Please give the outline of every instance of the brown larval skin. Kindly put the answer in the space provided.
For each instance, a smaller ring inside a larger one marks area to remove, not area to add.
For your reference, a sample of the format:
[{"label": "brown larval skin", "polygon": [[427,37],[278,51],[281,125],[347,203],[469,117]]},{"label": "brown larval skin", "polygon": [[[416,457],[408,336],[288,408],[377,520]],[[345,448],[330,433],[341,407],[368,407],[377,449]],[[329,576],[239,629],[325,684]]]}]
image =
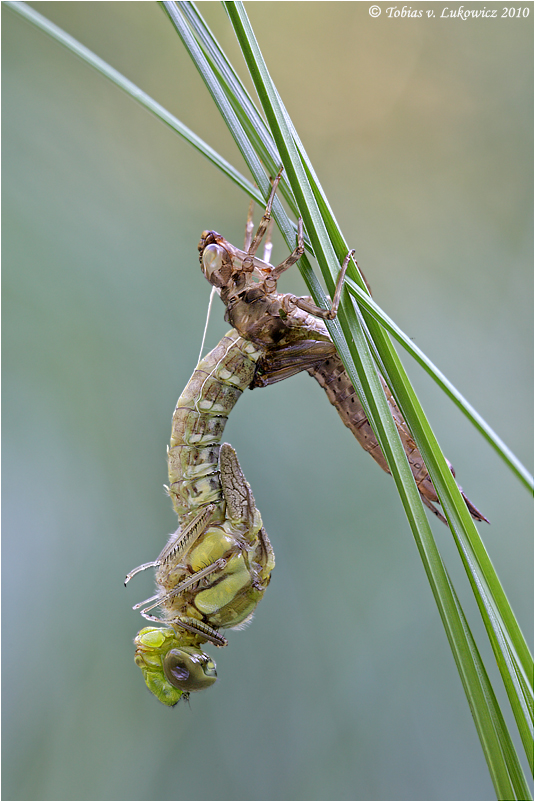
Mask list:
[{"label": "brown larval skin", "polygon": [[[225,318],[243,338],[252,342],[261,350],[251,388],[266,386],[306,370],[325,390],[330,401],[335,407],[343,422],[352,432],[360,444],[386,472],[390,473],[388,465],[358,397],[322,319],[315,315],[331,318],[335,315],[318,309],[310,298],[278,293],[276,289],[277,279],[283,271],[297,260],[303,251],[302,241],[291,256],[276,268],[254,256],[254,245],[243,251],[232,245],[215,231],[204,231],[199,244],[200,262],[204,275],[217,290],[226,307]],[[434,505],[438,498],[425,465],[391,392],[381,377],[385,393],[423,503],[446,524],[446,519]],[[460,490],[473,519],[480,521],[487,520]],[[255,238],[256,248],[266,228],[270,210],[269,206]]]}]

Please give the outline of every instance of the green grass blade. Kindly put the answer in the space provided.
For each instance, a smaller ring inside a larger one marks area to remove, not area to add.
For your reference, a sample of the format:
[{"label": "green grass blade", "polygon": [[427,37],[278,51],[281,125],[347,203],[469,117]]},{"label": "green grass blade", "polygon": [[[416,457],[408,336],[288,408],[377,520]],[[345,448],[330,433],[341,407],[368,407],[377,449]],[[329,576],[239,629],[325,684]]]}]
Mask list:
[{"label": "green grass blade", "polygon": [[[224,88],[228,98],[246,133],[261,160],[269,172],[273,175],[277,173],[280,162],[280,157],[274,144],[273,139],[264,119],[259,112],[241,80],[226,57],[216,38],[193,3],[185,1],[180,4],[180,11],[187,20],[192,28],[198,41],[211,65],[213,70],[219,72],[219,83]],[[295,205],[294,199],[290,196],[289,201]],[[291,209],[295,214],[297,209]],[[282,184],[287,187],[287,183]]]},{"label": "green grass blade", "polygon": [[[368,393],[368,398],[375,412],[375,421],[385,429],[381,441],[404,505],[446,632],[476,726],[491,776],[499,799],[520,798],[526,785],[516,753],[512,747],[511,739],[503,725],[503,718],[482,676],[481,666],[476,662],[465,619],[455,598],[412,478],[403,454],[399,454],[390,438],[396,438],[395,425],[388,433],[388,408],[381,411],[372,387],[373,381],[367,386],[365,374],[361,380]],[[355,343],[359,352],[363,345],[362,339],[356,338]],[[496,721],[501,721],[502,726],[497,727]],[[522,782],[517,784],[518,777],[522,778]]]},{"label": "green grass blade", "polygon": [[263,204],[263,197],[250,181],[243,176],[225,159],[167,110],[131,81],[70,35],[44,17],[24,2],[14,2],[6,0],[5,5],[57,41],[131,97],[182,137],[256,201]]},{"label": "green grass blade", "polygon": [[[366,362],[368,358],[354,321],[343,303],[339,318],[355,344],[360,344],[355,365],[372,409],[372,421],[395,480],[426,567],[471,706],[492,775],[500,795],[511,793],[505,773],[499,738],[489,732],[490,726],[488,700],[482,698],[478,673],[472,657],[466,653],[467,643],[465,633],[459,631],[460,617],[441,575],[439,585],[432,569],[437,564],[429,560],[427,551],[433,542],[427,523],[421,520],[422,509],[418,509],[419,498],[415,498],[411,484],[412,476],[407,475],[408,465],[403,466],[393,442],[397,433],[386,408],[386,419],[378,387],[374,385],[374,365]],[[299,152],[280,100],[272,85],[253,33],[241,4],[227,2],[225,6],[233,24],[265,112],[272,129],[316,254],[327,281],[331,278],[339,263],[324,225]],[[454,493],[445,476],[444,507],[454,531],[459,527],[458,519],[466,518],[468,513],[442,456],[442,462],[451,483],[456,488]],[[503,673],[506,684],[510,684],[514,669],[511,663]],[[514,692],[510,694],[513,704],[521,704],[521,698]],[[346,366],[351,377],[354,367],[348,363]],[[496,640],[496,630],[490,629],[491,638]],[[521,715],[519,726],[523,726],[525,720]],[[482,601],[483,614],[487,613],[485,605]],[[472,707],[477,696],[478,704]]]},{"label": "green grass blade", "polygon": [[455,601],[466,635],[468,644],[477,670],[481,679],[483,691],[486,697],[490,712],[492,717],[493,725],[501,746],[505,762],[508,768],[511,783],[516,792],[516,798],[530,800],[532,796],[515,749],[486,671],[475,642],[465,617],[454,589],[450,580],[450,584]]},{"label": "green grass blade", "polygon": [[[441,451],[409,382],[402,366],[382,326],[368,315],[367,319],[374,328],[373,348],[378,357],[379,364],[417,441],[440,498],[449,499],[443,503],[447,515],[449,503],[454,503],[450,515],[462,516],[463,524],[451,527],[453,532],[492,644],[531,766],[533,750],[533,661],[514,615],[474,524],[469,516]],[[326,201],[321,206],[328,219],[326,224],[342,245],[342,254],[346,247]],[[322,197],[322,192],[311,169],[306,172],[313,186],[316,198]],[[410,395],[410,409],[406,398],[401,397],[397,390],[400,380]],[[380,341],[383,353],[388,355],[388,366],[376,347]],[[357,294],[368,302],[367,291]],[[301,151],[302,163],[307,164],[306,154]],[[362,313],[366,315],[366,302]]]},{"label": "green grass blade", "polygon": [[[468,513],[435,438],[412,389],[397,355],[383,329],[374,318],[370,318],[375,326],[373,346],[383,373],[387,378],[418,445],[450,522],[454,519],[452,530],[475,595],[497,659],[530,764],[532,760],[533,744],[533,694],[532,689],[533,661],[514,615],[474,524]],[[400,380],[409,398],[400,394],[398,384]],[[377,342],[382,344],[382,356],[378,353]],[[384,353],[389,356],[385,365]],[[358,292],[359,298],[365,294]],[[316,186],[316,193],[321,191]]]},{"label": "green grass blade", "polygon": [[[162,2],[162,7],[172,23],[196,66],[239,149],[247,165],[251,171],[261,191],[262,198],[266,198],[270,189],[270,183],[260,159],[245,132],[242,125],[227,96],[226,92],[219,82],[220,74],[213,69],[211,64],[192,33],[186,19],[177,4],[172,2]],[[278,207],[277,212],[281,214],[282,208],[280,201],[273,205]]]},{"label": "green grass blade", "polygon": [[[374,328],[373,348],[378,357],[382,372],[387,379],[414,436],[427,466],[450,523],[454,520],[452,530],[489,635],[529,761],[532,767],[533,741],[533,694],[532,690],[533,662],[525,641],[496,574],[473,522],[468,514],[442,453],[409,382],[397,355],[383,329],[374,319],[368,316],[368,321]],[[410,393],[410,400],[399,393],[398,382],[402,382],[405,392]],[[315,197],[321,194],[321,188],[314,183]],[[308,177],[314,182],[314,177],[309,170]],[[328,205],[324,203],[324,212],[328,213]],[[382,347],[379,355],[378,342]],[[387,354],[387,365],[384,358]]]},{"label": "green grass blade", "polygon": [[[418,404],[419,424],[412,421],[414,410],[407,414],[405,410],[405,403],[397,394],[397,399],[416,438],[426,463],[434,464],[430,472],[440,498],[445,498],[443,505],[452,523],[452,516],[455,520],[452,528],[494,649],[522,737],[527,754],[531,756],[533,741],[530,712],[533,708],[533,696],[527,690],[529,683],[527,678],[532,676],[533,666],[531,656],[494,569],[461,497],[443,456],[421,409]],[[394,350],[381,327],[376,325],[376,334],[392,361],[389,370],[381,359],[385,375],[390,378],[392,388],[395,392],[397,379],[391,377],[392,369],[400,373],[409,387],[407,378]],[[286,113],[275,90],[273,90],[273,103],[278,102],[281,110],[281,120],[288,122]],[[428,444],[432,438],[432,446],[426,446],[417,435],[418,428],[426,434]],[[262,92],[257,83],[262,67],[254,64],[252,71],[257,70],[256,91]],[[286,126],[286,141],[290,141],[294,133],[292,127]],[[300,154],[303,164],[307,163],[306,157],[301,150]],[[321,192],[320,188],[315,184],[315,198]],[[315,178],[309,169],[307,179]],[[330,211],[325,201],[323,212]],[[282,153],[284,149],[284,142],[279,144]],[[520,674],[524,678],[522,683],[518,678]],[[465,520],[460,524],[458,516]],[[504,641],[504,632],[509,633]]]},{"label": "green grass blade", "polygon": [[413,434],[429,472],[447,518],[484,622],[508,695],[528,758],[532,766],[533,742],[532,716],[533,712],[533,694],[532,690],[533,662],[526,643],[488,554],[464,503],[438,444],[393,348],[390,353],[382,351],[385,372],[392,389]]}]

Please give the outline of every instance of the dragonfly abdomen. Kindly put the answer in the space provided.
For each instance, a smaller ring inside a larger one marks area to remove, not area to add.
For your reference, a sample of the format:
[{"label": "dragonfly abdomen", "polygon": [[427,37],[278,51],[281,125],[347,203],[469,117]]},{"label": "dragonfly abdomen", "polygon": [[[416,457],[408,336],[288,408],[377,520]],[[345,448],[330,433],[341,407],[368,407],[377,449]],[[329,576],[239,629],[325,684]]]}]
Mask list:
[{"label": "dragonfly abdomen", "polygon": [[221,438],[229,415],[245,388],[250,385],[260,353],[251,343],[243,339],[234,331],[227,333],[212,351],[201,360],[177,403],[173,416],[171,439],[168,454],[169,490],[175,510],[180,517],[210,503],[221,504],[223,500],[219,471],[219,454]]}]

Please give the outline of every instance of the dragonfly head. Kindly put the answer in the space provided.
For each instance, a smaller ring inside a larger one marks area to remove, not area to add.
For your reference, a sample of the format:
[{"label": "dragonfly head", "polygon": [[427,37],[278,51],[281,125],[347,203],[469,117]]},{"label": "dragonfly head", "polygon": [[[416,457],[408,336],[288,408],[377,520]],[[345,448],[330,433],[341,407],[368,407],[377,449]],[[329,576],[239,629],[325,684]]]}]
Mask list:
[{"label": "dragonfly head", "polygon": [[245,287],[260,281],[272,271],[272,266],[258,258],[247,253],[235,247],[215,231],[204,231],[198,246],[200,263],[203,274],[212,285],[217,289],[225,303],[232,297],[242,291]]},{"label": "dragonfly head", "polygon": [[227,250],[221,243],[222,239],[216,232],[210,231],[204,231],[198,247],[200,256],[200,261],[202,272],[210,283],[219,290],[228,286],[231,280],[233,270],[232,257]]},{"label": "dragonfly head", "polygon": [[186,699],[190,692],[201,690],[214,684],[217,678],[215,663],[210,657],[195,646],[185,645],[173,628],[164,628],[146,627],[139,632],[134,641],[136,647],[135,662],[142,671],[146,684],[153,694],[165,705],[174,706],[184,694]]}]

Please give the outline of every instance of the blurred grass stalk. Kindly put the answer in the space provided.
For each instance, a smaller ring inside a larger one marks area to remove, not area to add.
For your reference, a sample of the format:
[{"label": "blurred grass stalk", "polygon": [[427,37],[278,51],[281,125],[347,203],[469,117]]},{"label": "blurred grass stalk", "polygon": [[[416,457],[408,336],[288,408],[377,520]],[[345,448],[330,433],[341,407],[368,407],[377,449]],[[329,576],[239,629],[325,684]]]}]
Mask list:
[{"label": "blurred grass stalk", "polygon": [[[533,768],[533,660],[495,571],[387,332],[392,333],[439,384],[479,429],[525,486],[533,490],[533,478],[471,406],[371,299],[357,268],[351,265],[337,320],[327,325],[387,459],[418,548],[468,700],[498,799],[531,799],[529,787],[479,652],[438,550],[378,376],[378,370],[387,381],[422,454],[450,526],[490,640],[532,772]],[[284,165],[280,191],[293,213],[302,217],[307,231],[306,247],[317,260],[328,289],[332,293],[341,262],[349,250],[302,145],[270,77],[242,3],[224,2],[267,120],[267,124],[192,2],[161,2],[200,73],[251,172],[259,190],[184,125],[108,64],[24,3],[5,2],[13,9],[85,60],[186,139],[261,205],[269,194],[271,177]],[[315,302],[324,307],[330,305],[305,255],[298,264]],[[295,228],[276,197],[272,213],[290,250],[295,246]]]}]

